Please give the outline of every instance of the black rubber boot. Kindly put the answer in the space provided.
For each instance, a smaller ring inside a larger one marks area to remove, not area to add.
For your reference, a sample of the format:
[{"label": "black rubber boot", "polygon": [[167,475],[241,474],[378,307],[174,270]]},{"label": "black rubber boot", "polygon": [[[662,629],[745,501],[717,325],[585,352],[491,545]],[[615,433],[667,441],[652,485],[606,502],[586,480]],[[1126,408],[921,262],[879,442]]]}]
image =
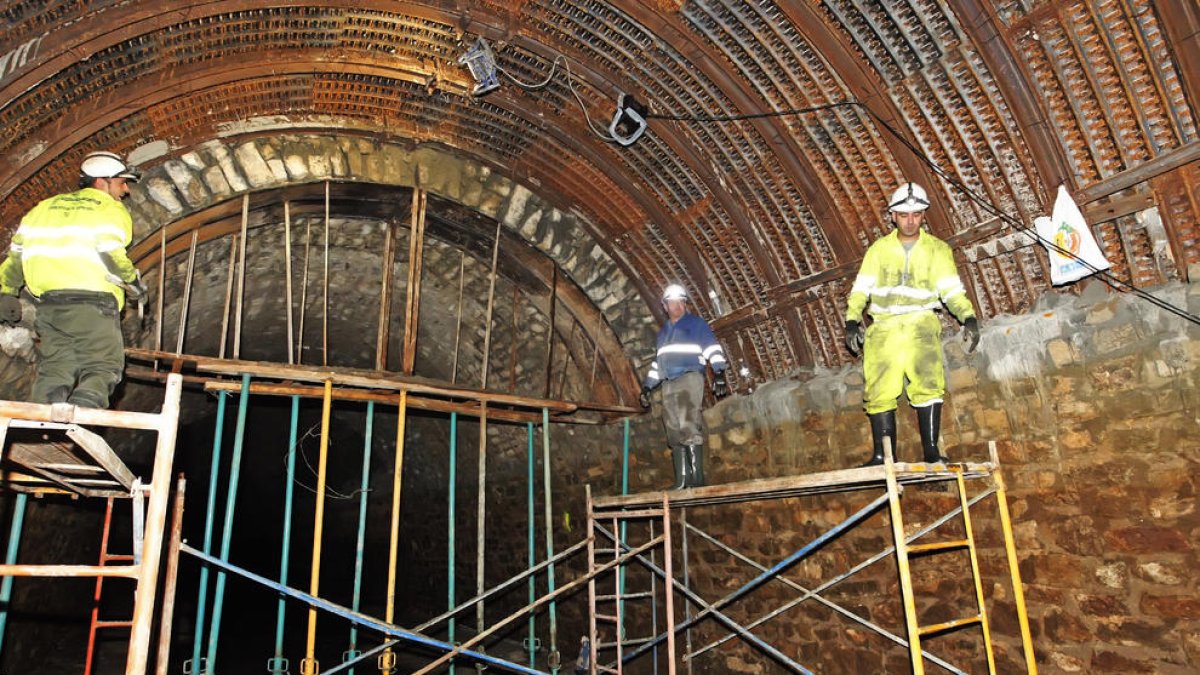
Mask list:
[{"label": "black rubber boot", "polygon": [[687,454],[688,474],[688,487],[694,488],[705,486],[704,472],[703,468],[704,456],[703,445],[697,444],[684,446]]},{"label": "black rubber boot", "polygon": [[870,460],[860,465],[860,468],[882,465],[884,461],[884,438],[889,438],[891,445],[894,460],[896,456],[896,414],[894,410],[868,415],[871,426],[873,441],[873,454]]},{"label": "black rubber boot", "polygon": [[942,402],[936,402],[926,406],[917,408],[918,422],[923,451],[923,458],[925,463],[946,463],[951,460],[941,454],[938,445],[940,433],[940,423]]},{"label": "black rubber boot", "polygon": [[669,489],[674,490],[680,490],[689,488],[691,480],[688,458],[688,446],[674,446],[672,450],[675,480],[674,485]]}]

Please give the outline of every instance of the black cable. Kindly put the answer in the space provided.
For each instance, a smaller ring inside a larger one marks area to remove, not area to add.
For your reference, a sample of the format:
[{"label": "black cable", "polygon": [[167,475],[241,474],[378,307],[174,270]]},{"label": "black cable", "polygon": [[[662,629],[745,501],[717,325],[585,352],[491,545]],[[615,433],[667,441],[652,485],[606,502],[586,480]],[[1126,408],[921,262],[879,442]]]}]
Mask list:
[{"label": "black cable", "polygon": [[1118,290],[1126,290],[1159,308],[1200,326],[1200,317],[1118,278],[1106,269],[1100,269],[1073,252],[1063,248],[1041,236],[1038,232],[1002,210],[985,197],[950,175],[890,124],[864,104],[854,100],[849,100],[804,108],[733,115],[711,116],[670,115],[650,113],[645,116],[647,120],[656,119],[685,122],[718,123],[810,114],[843,107],[859,108],[896,139],[944,181],[961,192],[985,211],[1011,227],[1022,232],[1044,246],[1080,263],[1108,285]]}]

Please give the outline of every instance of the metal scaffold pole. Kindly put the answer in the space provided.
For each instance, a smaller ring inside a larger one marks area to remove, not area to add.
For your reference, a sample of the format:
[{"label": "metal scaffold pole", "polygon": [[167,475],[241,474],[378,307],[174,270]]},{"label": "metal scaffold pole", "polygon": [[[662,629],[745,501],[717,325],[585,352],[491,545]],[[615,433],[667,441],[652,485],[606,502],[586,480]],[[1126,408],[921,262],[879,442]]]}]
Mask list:
[{"label": "metal scaffold pole", "polygon": [[[369,490],[370,464],[373,431],[374,403],[369,401],[367,405],[359,495],[358,529],[356,540],[352,608],[355,613],[359,611],[362,585],[367,519],[367,510]],[[348,650],[343,656],[343,663],[356,658],[360,653],[357,646],[357,626],[351,625]],[[351,668],[350,675],[355,672]]]},{"label": "metal scaffold pole", "polygon": [[[320,453],[318,463],[318,479],[316,489],[311,571],[310,572],[310,593],[314,596],[319,596],[323,525],[324,519],[324,502],[326,487],[331,407],[332,399],[331,390],[332,382],[326,379],[322,409],[320,447]],[[317,614],[316,608],[309,608],[308,618],[306,656],[301,665],[301,675],[314,675],[319,672],[319,663],[315,657]]]},{"label": "metal scaffold pole", "polygon": [[[223,526],[220,560],[229,561],[237,494],[240,481],[240,468],[244,442],[245,428],[249,399],[250,375],[243,375],[235,432],[234,445],[230,459],[229,482]],[[213,610],[208,637],[207,662],[207,672],[216,672],[216,658],[221,624],[226,576],[223,571],[219,571],[216,575]]]},{"label": "metal scaffold pole", "polygon": [[[288,438],[283,513],[280,572],[280,583],[286,585],[288,581],[295,474],[295,462],[297,453],[298,425],[300,396],[292,396],[292,402]],[[277,609],[276,630],[273,657],[268,661],[267,670],[273,675],[282,675],[290,670],[288,661],[283,655],[283,645],[285,626],[286,599],[282,594],[278,600]]]}]

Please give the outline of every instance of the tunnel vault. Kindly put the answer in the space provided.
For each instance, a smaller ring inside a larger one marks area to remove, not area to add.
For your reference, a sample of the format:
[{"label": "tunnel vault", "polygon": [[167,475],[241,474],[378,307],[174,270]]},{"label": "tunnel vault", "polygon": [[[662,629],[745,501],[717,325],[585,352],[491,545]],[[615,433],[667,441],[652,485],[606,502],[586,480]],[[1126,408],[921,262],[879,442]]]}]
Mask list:
[{"label": "tunnel vault", "polygon": [[[585,382],[589,401],[616,406],[637,400],[636,358],[650,354],[651,319],[639,294],[590,233],[590,224],[488,166],[461,157],[442,147],[411,147],[347,136],[288,134],[206,142],[150,170],[129,201],[136,229],[130,254],[151,286],[150,317],[138,322],[136,345],[170,350],[179,346],[180,324],[188,346],[183,352],[227,356],[235,353],[230,315],[239,311],[233,280],[242,271],[235,240],[246,227],[245,304],[247,326],[241,339],[274,343],[271,347],[247,345],[244,352],[263,360],[288,363],[283,308],[276,302],[285,296],[284,234],[285,206],[291,227],[294,307],[305,301],[309,322],[324,322],[324,247],[329,243],[329,317],[323,333],[295,327],[299,341],[322,341],[341,354],[315,361],[360,368],[376,366],[371,349],[379,324],[381,287],[390,282],[387,370],[396,370],[404,316],[408,244],[398,238],[411,227],[414,185],[431,195],[425,207],[424,299],[418,326],[418,375],[478,386],[479,373],[457,373],[459,349],[478,352],[487,317],[488,275],[497,233],[501,237],[495,266],[498,279],[491,371],[508,369],[507,377],[493,379],[490,388],[548,397],[563,395],[568,360]],[[388,229],[393,232],[391,282],[382,279]],[[553,338],[527,322],[553,324]],[[158,270],[165,260],[167,272],[160,287]],[[201,252],[188,271],[193,248]],[[518,337],[534,327],[534,338]]]}]

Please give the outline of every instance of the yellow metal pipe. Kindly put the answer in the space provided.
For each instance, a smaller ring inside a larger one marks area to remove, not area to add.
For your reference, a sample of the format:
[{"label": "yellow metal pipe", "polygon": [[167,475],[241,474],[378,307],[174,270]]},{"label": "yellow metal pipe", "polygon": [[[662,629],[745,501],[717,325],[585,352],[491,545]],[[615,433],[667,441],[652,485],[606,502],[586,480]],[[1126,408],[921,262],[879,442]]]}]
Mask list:
[{"label": "yellow metal pipe", "polygon": [[995,661],[984,595],[973,532],[964,478],[961,469],[955,469],[957,485],[966,540],[969,544],[970,559],[979,613],[979,620],[983,636],[988,665],[988,672],[992,675],[996,673]]},{"label": "yellow metal pipe", "polygon": [[[332,396],[332,380],[326,380],[324,384],[325,394],[323,400],[321,426],[320,449],[313,538],[312,567],[310,581],[310,594],[319,597],[319,580],[321,556],[321,545],[323,529],[323,517],[329,438],[330,419]],[[317,610],[314,606],[309,608],[306,657],[301,665],[301,672],[305,674],[318,673],[318,663],[314,657],[316,632]]]},{"label": "yellow metal pipe", "polygon": [[938,633],[979,623],[981,620],[980,616],[974,616],[926,626],[920,629],[921,635],[926,635]]},{"label": "yellow metal pipe", "polygon": [[994,440],[990,446],[995,468],[992,475],[996,491],[996,498],[1000,516],[1008,565],[1010,572],[1026,664],[1029,675],[1036,675],[1037,669],[1030,629],[1016,554],[1013,533],[1007,503],[1005,482],[999,468],[995,444]]},{"label": "yellow metal pipe", "polygon": [[920,630],[918,624],[905,535],[900,500],[901,496],[890,439],[884,438],[885,456],[885,473],[894,543],[901,588],[913,675],[924,675],[923,656],[921,650]]},{"label": "yellow metal pipe", "polygon": [[[398,406],[397,429],[393,489],[387,591],[385,621],[391,625],[394,618],[400,511],[401,501],[402,475],[405,441],[405,429],[407,405],[407,391],[401,391]],[[378,665],[382,675],[390,675],[395,664],[394,653],[389,649],[379,656]]]}]

